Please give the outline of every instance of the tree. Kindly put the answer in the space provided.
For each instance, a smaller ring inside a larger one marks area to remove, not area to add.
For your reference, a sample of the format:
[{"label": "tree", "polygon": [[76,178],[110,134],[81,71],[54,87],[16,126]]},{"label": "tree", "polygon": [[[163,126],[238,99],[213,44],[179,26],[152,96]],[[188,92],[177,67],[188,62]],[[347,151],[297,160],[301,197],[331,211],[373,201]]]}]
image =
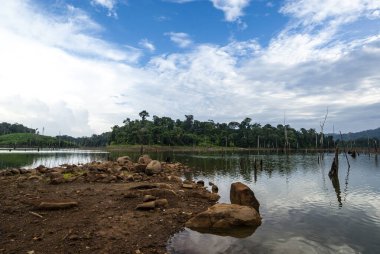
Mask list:
[{"label": "tree", "polygon": [[148,116],[149,118],[149,113],[145,110],[144,110],[140,112],[139,115],[142,119],[143,123],[145,121]]}]

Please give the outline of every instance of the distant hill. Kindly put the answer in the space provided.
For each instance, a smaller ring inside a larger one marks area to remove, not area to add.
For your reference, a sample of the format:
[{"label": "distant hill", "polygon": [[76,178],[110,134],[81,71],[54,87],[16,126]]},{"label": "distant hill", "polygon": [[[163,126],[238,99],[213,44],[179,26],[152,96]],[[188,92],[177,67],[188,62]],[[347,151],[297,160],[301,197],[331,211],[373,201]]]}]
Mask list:
[{"label": "distant hill", "polygon": [[28,147],[62,147],[60,148],[77,147],[74,143],[69,142],[53,137],[40,135],[32,133],[11,133],[13,134],[0,135],[0,147],[18,148],[23,147],[21,148]]},{"label": "distant hill", "polygon": [[2,122],[1,124],[0,122],[0,135],[2,135],[14,133],[36,133],[36,130],[25,126],[21,124],[15,123],[16,124],[11,124],[6,122]]},{"label": "distant hill", "polygon": [[[347,141],[349,140],[368,139],[368,138],[371,139],[377,138],[376,139],[380,140],[380,127],[376,129],[362,131],[353,133],[348,133],[342,134],[342,136],[343,140]],[[341,139],[340,134],[334,134],[333,136],[335,141],[336,140]],[[328,134],[331,135],[333,135],[332,134]]]},{"label": "distant hill", "polygon": [[33,129],[17,123],[13,124],[5,122],[1,122],[0,125],[0,147],[14,147],[16,144],[16,147],[103,147],[108,145],[111,133],[110,132],[106,132],[99,135],[95,135],[95,134],[90,137],[80,137],[76,138],[69,136],[65,135],[53,137],[50,136],[38,135],[39,133],[38,129]]}]

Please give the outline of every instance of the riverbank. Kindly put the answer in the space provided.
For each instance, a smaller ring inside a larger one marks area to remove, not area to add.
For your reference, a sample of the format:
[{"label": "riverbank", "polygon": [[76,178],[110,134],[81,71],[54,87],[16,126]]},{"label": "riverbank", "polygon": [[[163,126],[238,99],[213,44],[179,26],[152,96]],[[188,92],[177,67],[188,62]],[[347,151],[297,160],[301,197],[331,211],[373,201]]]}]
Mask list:
[{"label": "riverbank", "polygon": [[[139,153],[162,152],[242,152],[246,151],[272,153],[281,153],[285,152],[283,148],[254,148],[228,147],[212,146],[208,147],[200,146],[171,146],[149,145],[112,145],[105,147],[106,151],[111,152],[126,152]],[[287,148],[286,152],[291,153],[319,153],[323,152],[328,153],[334,153],[336,148],[332,147],[327,149],[317,148],[288,149]],[[346,149],[349,150],[355,151],[362,154],[379,154],[380,150],[373,148],[368,149],[368,148],[357,147]],[[343,147],[340,151],[343,152]]]},{"label": "riverbank", "polygon": [[190,169],[180,163],[159,163],[160,167],[147,168],[150,158],[140,159],[138,164],[125,157],[117,162],[92,163],[81,165],[65,165],[54,168],[39,167],[31,170],[13,169],[0,171],[0,236],[0,253],[166,253],[166,245],[170,236],[184,228],[185,222],[196,214],[205,210],[216,202],[220,196],[209,191],[205,187],[193,183],[184,184],[179,176]]}]

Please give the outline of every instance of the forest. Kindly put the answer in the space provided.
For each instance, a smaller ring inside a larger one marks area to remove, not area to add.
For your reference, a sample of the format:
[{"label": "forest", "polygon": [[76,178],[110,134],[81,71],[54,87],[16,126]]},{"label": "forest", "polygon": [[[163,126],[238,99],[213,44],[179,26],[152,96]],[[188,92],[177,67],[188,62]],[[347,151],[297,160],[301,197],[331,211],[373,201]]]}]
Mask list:
[{"label": "forest", "polygon": [[129,118],[123,121],[124,126],[113,126],[110,137],[109,144],[126,144],[165,145],[188,146],[214,146],[231,147],[254,148],[281,148],[285,147],[292,148],[328,148],[334,146],[334,141],[331,135],[328,136],[318,132],[314,129],[304,129],[296,130],[290,126],[279,124],[276,127],[269,124],[262,126],[257,123],[253,123],[251,118],[245,118],[240,122],[216,123],[212,120],[206,121],[195,120],[193,115],[185,115],[185,120],[174,120],[169,117],[159,117],[155,115],[149,120],[149,114],[145,109],[139,113],[140,119],[132,120]]}]

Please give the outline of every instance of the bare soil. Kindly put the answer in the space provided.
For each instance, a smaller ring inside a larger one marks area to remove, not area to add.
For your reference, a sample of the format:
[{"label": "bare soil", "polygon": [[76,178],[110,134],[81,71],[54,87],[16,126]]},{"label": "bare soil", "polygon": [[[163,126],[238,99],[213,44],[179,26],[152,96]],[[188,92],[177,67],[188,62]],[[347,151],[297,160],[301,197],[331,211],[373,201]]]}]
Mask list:
[{"label": "bare soil", "polygon": [[[210,193],[204,188],[194,185],[193,189],[183,188],[177,177],[175,182],[170,177],[174,170],[164,171],[158,175],[149,176],[139,173],[139,177],[132,178],[122,171],[103,173],[101,179],[84,172],[82,167],[80,175],[76,175],[75,171],[64,177],[69,178],[62,181],[53,181],[56,177],[49,176],[49,171],[58,171],[63,174],[62,170],[53,169],[35,170],[31,172],[23,172],[0,176],[0,253],[125,253],[167,253],[166,245],[169,238],[175,233],[183,229],[186,221],[196,214],[215,204],[215,196],[210,197]],[[157,207],[151,210],[136,210],[137,205],[143,203],[143,198],[148,193],[158,198],[167,200],[169,205],[162,207]],[[52,209],[42,208],[37,205],[43,202],[69,202],[78,204],[64,209]]]}]

